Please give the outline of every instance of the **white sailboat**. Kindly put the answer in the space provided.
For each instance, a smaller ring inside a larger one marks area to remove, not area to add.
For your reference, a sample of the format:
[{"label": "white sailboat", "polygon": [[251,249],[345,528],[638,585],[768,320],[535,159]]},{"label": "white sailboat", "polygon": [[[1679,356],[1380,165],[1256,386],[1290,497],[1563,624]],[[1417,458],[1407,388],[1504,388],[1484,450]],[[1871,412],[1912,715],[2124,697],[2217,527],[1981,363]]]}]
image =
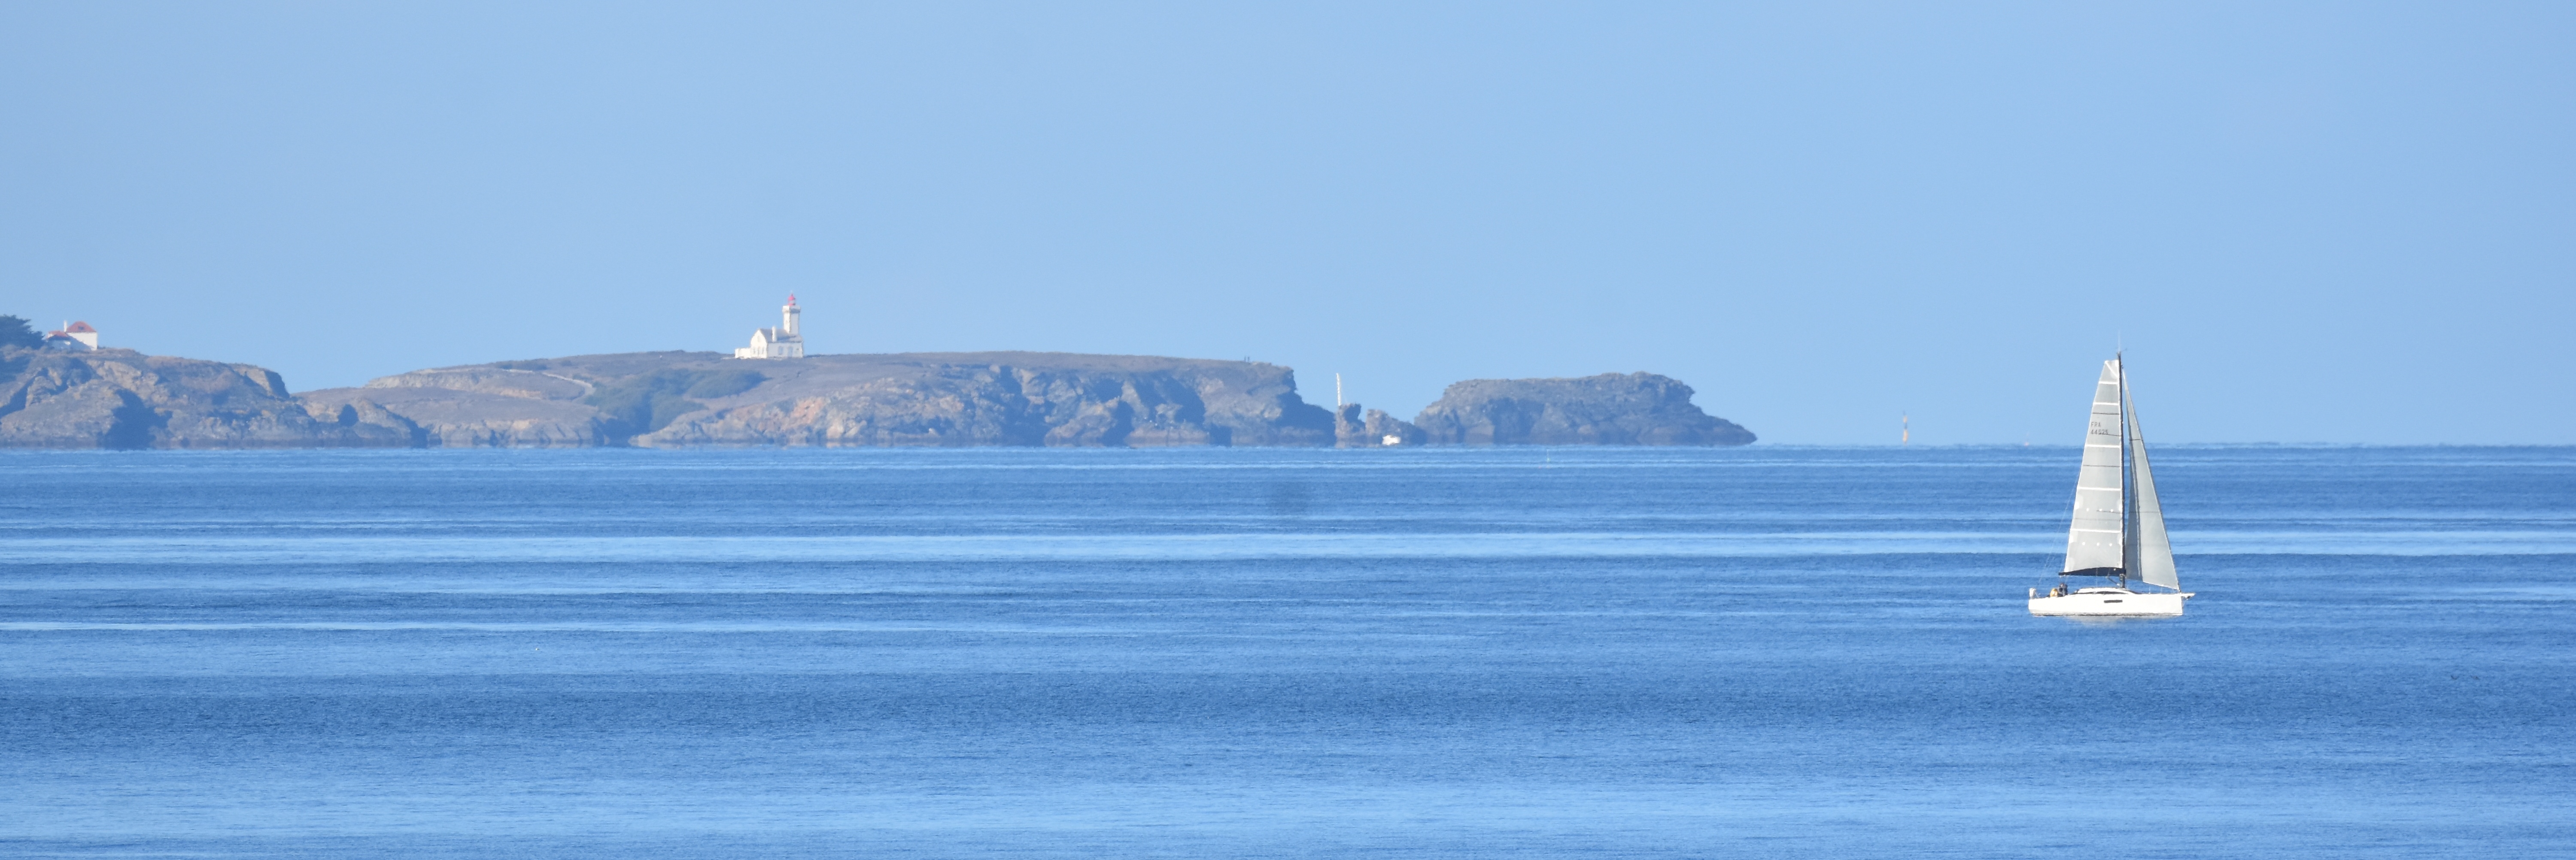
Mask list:
[{"label": "white sailboat", "polygon": [[[2147,451],[2130,399],[2121,358],[2106,361],[2096,390],[2080,469],[2066,557],[2058,585],[2045,592],[2031,588],[2028,610],[2038,616],[2179,616],[2192,593],[2181,591],[2150,469]],[[2070,588],[2065,577],[2114,577],[2117,585]],[[2132,590],[2132,581],[2165,590]]]}]

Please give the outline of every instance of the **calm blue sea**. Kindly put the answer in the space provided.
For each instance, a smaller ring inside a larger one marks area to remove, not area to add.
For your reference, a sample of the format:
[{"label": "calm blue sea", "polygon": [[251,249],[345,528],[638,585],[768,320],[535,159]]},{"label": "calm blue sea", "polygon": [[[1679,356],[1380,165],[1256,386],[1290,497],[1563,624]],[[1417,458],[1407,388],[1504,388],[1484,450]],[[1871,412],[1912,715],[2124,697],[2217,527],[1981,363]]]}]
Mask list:
[{"label": "calm blue sea", "polygon": [[2183,619],[2089,624],[2026,615],[2025,589],[2054,582],[2075,470],[2075,448],[1821,449],[1746,449],[0,452],[0,855],[103,857],[2304,857],[2576,857],[2576,448],[2167,447],[2155,460],[2191,610]]}]

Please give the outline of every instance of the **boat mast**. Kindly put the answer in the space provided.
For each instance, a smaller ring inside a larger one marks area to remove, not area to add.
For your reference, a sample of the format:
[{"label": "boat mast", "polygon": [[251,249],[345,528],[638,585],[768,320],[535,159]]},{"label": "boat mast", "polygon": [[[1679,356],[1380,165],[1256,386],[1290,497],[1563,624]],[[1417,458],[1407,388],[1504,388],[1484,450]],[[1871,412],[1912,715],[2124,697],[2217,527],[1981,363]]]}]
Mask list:
[{"label": "boat mast", "polygon": [[2124,350],[2115,353],[2118,397],[2121,420],[2120,436],[2121,502],[2122,509],[2120,587],[2125,589],[2129,573],[2137,567],[2138,553],[2134,468],[2131,463],[2131,443],[2128,432],[2129,399],[2126,387]]}]

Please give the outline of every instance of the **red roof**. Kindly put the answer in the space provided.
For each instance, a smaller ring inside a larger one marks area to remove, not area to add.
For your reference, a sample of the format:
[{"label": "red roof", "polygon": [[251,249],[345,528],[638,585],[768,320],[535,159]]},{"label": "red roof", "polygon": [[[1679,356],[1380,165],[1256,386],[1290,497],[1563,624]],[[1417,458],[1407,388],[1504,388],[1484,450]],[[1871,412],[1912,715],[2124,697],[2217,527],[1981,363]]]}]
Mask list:
[{"label": "red roof", "polygon": [[75,321],[64,331],[67,333],[96,333],[97,330],[84,321]]}]

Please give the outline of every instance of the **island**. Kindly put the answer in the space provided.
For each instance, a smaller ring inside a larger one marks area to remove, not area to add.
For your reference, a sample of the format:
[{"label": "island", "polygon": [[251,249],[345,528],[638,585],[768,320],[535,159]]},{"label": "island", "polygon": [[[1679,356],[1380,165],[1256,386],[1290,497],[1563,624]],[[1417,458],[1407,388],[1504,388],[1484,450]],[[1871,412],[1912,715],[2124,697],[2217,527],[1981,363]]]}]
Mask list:
[{"label": "island", "polygon": [[1675,378],[1640,372],[1564,378],[1461,381],[1448,387],[1441,399],[1423,410],[1413,421],[1434,445],[1610,445],[1721,446],[1744,445],[1756,441],[1755,435],[1737,424],[1709,415],[1691,402],[1695,390]]},{"label": "island", "polygon": [[643,352],[508,361],[420,370],[378,378],[360,387],[289,393],[279,374],[256,366],[149,355],[124,348],[0,348],[0,448],[123,448],[889,446],[942,447],[1021,446],[1119,447],[1240,446],[1395,448],[1428,445],[1732,445],[1752,442],[1752,433],[1693,407],[1688,385],[1644,373],[1554,380],[1475,380],[1458,383],[1411,423],[1352,403],[1333,411],[1302,400],[1291,368],[1262,362],[1031,352],[860,354],[747,359],[714,352]]}]

